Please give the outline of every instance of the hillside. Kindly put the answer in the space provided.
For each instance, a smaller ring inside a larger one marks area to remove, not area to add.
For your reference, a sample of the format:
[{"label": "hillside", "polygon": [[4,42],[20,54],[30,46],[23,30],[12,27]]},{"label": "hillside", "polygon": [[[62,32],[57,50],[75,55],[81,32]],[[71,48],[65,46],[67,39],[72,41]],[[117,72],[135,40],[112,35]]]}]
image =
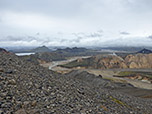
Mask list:
[{"label": "hillside", "polygon": [[129,55],[128,55],[123,58],[119,56],[107,55],[100,55],[94,56],[90,58],[78,60],[72,62],[65,65],[61,65],[64,67],[70,68],[77,67],[94,68],[95,69],[108,69],[123,68],[123,69],[126,68],[152,68],[152,54],[131,54]]},{"label": "hillside", "polygon": [[36,64],[43,63],[52,62],[53,61],[64,60],[65,58],[66,57],[61,54],[59,54],[55,52],[42,52],[40,53],[33,54],[31,55],[21,56],[19,57],[27,61],[32,62]]},{"label": "hillside", "polygon": [[[11,53],[6,53],[0,52],[0,109],[0,113],[4,113],[27,114],[37,114],[35,113],[42,114],[40,113],[46,114],[55,113],[59,114],[76,113],[109,113],[107,114],[117,113],[121,114],[128,113],[148,113],[152,112],[152,101],[131,96],[123,94],[113,90],[114,88],[125,87],[131,88],[132,86],[118,84],[105,80],[101,78],[97,78],[93,75],[89,74],[85,72],[74,71],[70,73],[65,75],[61,75],[34,64],[30,62],[25,61],[22,59]],[[95,81],[86,81],[87,77],[92,77],[88,78]],[[84,79],[80,79],[81,76]]]}]

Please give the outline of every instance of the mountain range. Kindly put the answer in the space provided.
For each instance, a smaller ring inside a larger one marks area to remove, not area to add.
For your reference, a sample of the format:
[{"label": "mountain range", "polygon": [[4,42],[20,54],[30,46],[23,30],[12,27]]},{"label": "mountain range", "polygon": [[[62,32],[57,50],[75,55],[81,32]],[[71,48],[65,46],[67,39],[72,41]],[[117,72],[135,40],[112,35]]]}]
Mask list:
[{"label": "mountain range", "polygon": [[61,66],[69,68],[76,67],[80,67],[99,69],[108,69],[123,68],[121,69],[128,68],[152,68],[152,54],[150,50],[144,49],[136,53],[130,54],[128,54],[122,57],[117,55],[97,55],[90,58],[82,59],[74,61],[73,61],[70,63],[63,65],[61,65]]}]

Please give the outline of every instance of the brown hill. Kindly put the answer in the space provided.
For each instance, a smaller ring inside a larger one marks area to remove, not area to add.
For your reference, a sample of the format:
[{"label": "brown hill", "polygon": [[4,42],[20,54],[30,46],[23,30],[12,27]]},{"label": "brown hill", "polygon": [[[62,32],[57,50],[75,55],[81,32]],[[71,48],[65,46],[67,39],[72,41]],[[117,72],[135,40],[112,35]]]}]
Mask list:
[{"label": "brown hill", "polygon": [[129,69],[130,68],[152,68],[152,54],[138,54],[134,55],[129,55],[125,58],[125,62]]},{"label": "brown hill", "polygon": [[74,61],[65,65],[63,65],[61,66],[70,68],[77,67],[83,67],[88,68],[103,69],[107,69],[124,68],[152,68],[152,54],[137,54],[133,55],[129,55],[124,58],[118,57],[120,56],[106,55],[107,56],[103,55],[98,55],[90,58],[84,59],[83,59],[80,61]]}]

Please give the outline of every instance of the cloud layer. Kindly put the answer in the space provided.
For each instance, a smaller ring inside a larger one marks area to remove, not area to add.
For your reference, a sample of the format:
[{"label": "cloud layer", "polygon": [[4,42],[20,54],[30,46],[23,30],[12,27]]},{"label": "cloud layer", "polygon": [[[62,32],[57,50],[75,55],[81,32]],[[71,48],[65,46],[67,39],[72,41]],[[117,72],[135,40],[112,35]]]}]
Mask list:
[{"label": "cloud layer", "polygon": [[139,46],[143,45],[148,46],[152,45],[152,37],[151,39],[152,31],[152,1],[150,0],[95,0],[94,1],[90,0],[31,0],[0,0],[0,46],[31,46],[35,45],[36,46],[41,45],[56,46],[60,45],[61,46],[117,46],[122,45]]}]

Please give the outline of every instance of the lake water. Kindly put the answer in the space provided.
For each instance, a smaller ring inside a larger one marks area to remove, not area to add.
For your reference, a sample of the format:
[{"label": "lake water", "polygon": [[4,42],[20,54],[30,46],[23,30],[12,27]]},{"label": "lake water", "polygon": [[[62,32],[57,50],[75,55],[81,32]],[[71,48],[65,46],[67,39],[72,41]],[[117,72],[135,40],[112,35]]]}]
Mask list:
[{"label": "lake water", "polygon": [[21,56],[34,54],[36,53],[14,53],[18,56]]}]

